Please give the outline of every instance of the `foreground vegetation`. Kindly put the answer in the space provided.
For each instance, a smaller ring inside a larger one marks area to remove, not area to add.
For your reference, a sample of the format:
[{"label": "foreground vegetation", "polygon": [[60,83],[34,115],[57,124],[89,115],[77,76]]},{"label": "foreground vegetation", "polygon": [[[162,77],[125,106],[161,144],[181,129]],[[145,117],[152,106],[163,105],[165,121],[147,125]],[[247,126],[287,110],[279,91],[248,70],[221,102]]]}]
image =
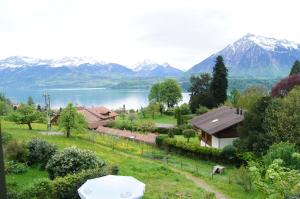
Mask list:
[{"label": "foreground vegetation", "polygon": [[[4,126],[5,134],[10,134],[14,138],[19,140],[28,141],[34,138],[42,138],[58,146],[60,150],[72,146],[76,146],[82,149],[87,149],[95,152],[98,157],[118,166],[121,175],[131,175],[142,181],[146,184],[146,189],[145,198],[177,198],[181,196],[184,198],[203,198],[204,191],[198,188],[197,186],[180,174],[172,169],[188,172],[204,180],[229,196],[233,198],[263,198],[254,190],[248,192],[244,192],[242,187],[236,184],[229,184],[229,176],[234,171],[234,167],[227,166],[225,174],[215,176],[211,179],[211,170],[215,163],[206,161],[192,159],[163,151],[151,146],[135,142],[104,135],[95,135],[93,132],[81,133],[71,136],[69,139],[63,136],[55,135],[42,135],[37,132],[44,130],[45,125],[37,124],[33,124],[34,130],[30,131],[26,129],[26,126],[18,125],[8,122],[4,122]],[[43,178],[48,174],[33,167],[23,174],[7,175],[9,185],[16,185],[17,190],[21,190],[25,187],[22,185],[32,183],[32,176],[36,179]],[[164,183],[164,187],[160,186]]]}]

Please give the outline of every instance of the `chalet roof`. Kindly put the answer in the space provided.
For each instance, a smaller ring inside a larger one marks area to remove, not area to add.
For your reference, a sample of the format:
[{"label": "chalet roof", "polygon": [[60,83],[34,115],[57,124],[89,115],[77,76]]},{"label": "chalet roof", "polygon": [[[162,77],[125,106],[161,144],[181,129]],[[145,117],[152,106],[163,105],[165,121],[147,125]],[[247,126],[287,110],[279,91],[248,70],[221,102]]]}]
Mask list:
[{"label": "chalet roof", "polygon": [[242,114],[237,114],[237,110],[238,109],[225,106],[224,106],[217,108],[210,111],[194,118],[191,121],[194,126],[198,128],[211,135],[221,131],[227,128],[237,124],[243,121],[244,119],[244,115]]}]

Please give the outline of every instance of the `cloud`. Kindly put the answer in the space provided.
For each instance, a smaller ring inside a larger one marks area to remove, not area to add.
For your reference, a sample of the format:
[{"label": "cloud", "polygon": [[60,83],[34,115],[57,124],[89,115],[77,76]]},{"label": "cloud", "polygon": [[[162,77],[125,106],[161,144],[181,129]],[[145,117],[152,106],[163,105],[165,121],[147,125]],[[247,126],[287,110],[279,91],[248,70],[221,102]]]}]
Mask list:
[{"label": "cloud", "polygon": [[151,59],[158,62],[167,62],[180,68],[188,68],[215,52],[220,50],[230,43],[249,32],[277,38],[284,38],[296,41],[300,41],[298,18],[297,14],[300,3],[296,0],[277,1],[265,0],[240,1],[236,0],[213,0],[209,1],[195,0],[186,1],[182,0],[154,0],[150,1],[142,0],[113,0],[107,1],[99,0],[0,0],[0,56],[23,55],[46,58],[54,58],[68,56],[91,56],[104,61],[121,63],[130,66],[144,59]]}]

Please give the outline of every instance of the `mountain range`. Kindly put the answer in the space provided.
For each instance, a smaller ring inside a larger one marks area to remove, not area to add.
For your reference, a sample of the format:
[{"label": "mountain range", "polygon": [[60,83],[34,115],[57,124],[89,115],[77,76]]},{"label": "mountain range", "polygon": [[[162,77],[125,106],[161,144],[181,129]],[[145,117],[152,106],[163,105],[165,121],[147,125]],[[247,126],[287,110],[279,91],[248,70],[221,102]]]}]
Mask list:
[{"label": "mountain range", "polygon": [[214,65],[216,56],[222,55],[231,77],[237,76],[240,77],[251,77],[255,78],[262,77],[272,78],[286,76],[290,70],[291,66],[296,59],[300,59],[300,45],[294,42],[265,37],[252,34],[247,34],[218,52],[211,55],[185,72],[170,65],[168,63],[160,64],[147,60],[137,64],[130,68],[121,64],[101,62],[91,58],[81,57],[67,57],[60,59],[37,59],[29,57],[19,56],[14,56],[0,60],[0,86],[5,87],[10,86],[25,87],[41,87],[90,86],[121,87],[125,85],[135,86],[137,84],[143,84],[144,81],[152,81],[169,77],[174,77],[180,79],[189,77],[192,74],[197,74],[205,72],[211,72]]},{"label": "mountain range", "polygon": [[282,76],[287,75],[290,70],[293,63],[296,59],[300,59],[300,45],[294,42],[265,37],[252,34],[248,34],[231,44],[230,44],[220,51],[210,56],[197,64],[187,71],[188,74],[194,73],[211,72],[215,62],[215,58],[219,55],[222,55],[231,76],[274,77],[278,77]]}]

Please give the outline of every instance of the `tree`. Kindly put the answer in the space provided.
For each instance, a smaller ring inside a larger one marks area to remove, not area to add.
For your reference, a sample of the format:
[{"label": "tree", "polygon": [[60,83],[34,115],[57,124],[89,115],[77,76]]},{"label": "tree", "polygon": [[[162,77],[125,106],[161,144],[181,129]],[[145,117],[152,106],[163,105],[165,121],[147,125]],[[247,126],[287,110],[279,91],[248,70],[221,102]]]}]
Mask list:
[{"label": "tree", "polygon": [[251,110],[254,105],[258,100],[267,95],[267,91],[264,88],[256,86],[252,86],[243,91],[242,93],[239,97],[237,103],[237,107],[240,107],[247,110]]},{"label": "tree", "polygon": [[264,122],[266,115],[266,111],[268,107],[272,101],[272,97],[263,97],[258,99],[252,107],[245,115],[244,124],[237,129],[240,135],[240,139],[236,140],[234,144],[238,149],[238,151],[249,151],[255,153],[256,155],[260,155],[264,154],[272,143],[272,138],[266,131],[264,127]]},{"label": "tree", "polygon": [[191,86],[189,89],[190,95],[190,99],[189,103],[191,111],[194,113],[195,113],[197,109],[201,106],[209,107],[209,108],[213,107],[214,104],[211,96],[210,91],[211,78],[210,74],[206,73],[204,73],[197,76],[191,76],[190,80]]},{"label": "tree", "polygon": [[32,128],[31,123],[32,123],[39,120],[41,116],[41,114],[36,110],[34,106],[29,105],[25,104],[21,104],[17,109],[18,110],[13,111],[8,117],[9,120],[14,122],[18,124],[27,124],[30,131]]},{"label": "tree", "polygon": [[129,113],[128,118],[130,121],[131,127],[130,128],[132,132],[133,129],[133,120],[134,122],[137,118],[135,113]]},{"label": "tree", "polygon": [[264,127],[270,136],[272,136],[273,142],[279,143],[280,141],[286,142],[295,143],[298,149],[300,149],[300,99],[300,86],[296,86],[293,90],[290,91],[286,97],[282,98],[276,98],[273,102],[269,107],[266,112],[264,123]]},{"label": "tree", "polygon": [[180,107],[179,107],[181,111],[182,116],[183,115],[186,115],[191,114],[191,111],[188,104],[184,103],[185,104],[180,105]]},{"label": "tree", "polygon": [[268,166],[272,164],[275,159],[279,159],[283,160],[283,166],[291,169],[295,169],[299,170],[300,169],[299,158],[298,159],[299,153],[296,152],[296,147],[294,143],[285,142],[281,142],[279,143],[273,144],[269,149],[267,153],[263,158],[264,163]]},{"label": "tree", "polygon": [[27,102],[28,105],[32,105],[33,106],[35,104],[33,98],[30,96],[29,95]]},{"label": "tree", "polygon": [[175,109],[175,117],[177,120],[177,124],[178,126],[183,124],[183,121],[181,109],[178,107]]},{"label": "tree", "polygon": [[150,102],[147,108],[147,109],[150,113],[152,115],[152,119],[154,119],[155,115],[155,111],[156,113],[159,109],[159,105],[158,104],[154,102]]},{"label": "tree", "polygon": [[213,75],[211,85],[210,87],[211,93],[215,101],[215,106],[217,106],[224,103],[226,101],[227,97],[228,79],[227,81],[228,71],[224,63],[223,57],[222,56],[218,56],[216,59],[216,63],[213,69]]},{"label": "tree", "polygon": [[296,60],[293,65],[289,75],[292,76],[290,75],[300,74],[300,64],[299,60]]},{"label": "tree", "polygon": [[261,191],[265,194],[267,199],[278,199],[293,198],[299,194],[300,190],[300,183],[299,172],[295,170],[291,170],[283,167],[283,161],[280,159],[275,159],[272,164],[268,166],[266,170],[262,169],[256,164],[253,162],[250,163],[249,171],[252,178],[257,189]]},{"label": "tree", "polygon": [[172,108],[173,107],[181,100],[182,100],[182,92],[180,87],[177,81],[178,80],[172,79],[167,79],[163,82],[162,83],[161,88],[162,98],[162,102],[166,104],[168,108]]},{"label": "tree", "polygon": [[75,106],[74,108],[72,103],[69,103],[65,109],[63,109],[59,118],[59,127],[65,131],[68,138],[69,137],[72,130],[81,130],[85,128],[86,128],[87,124],[83,115],[77,112]]},{"label": "tree", "polygon": [[196,134],[195,130],[191,129],[185,129],[183,132],[184,137],[187,138],[187,142],[189,142],[189,139],[196,136]]},{"label": "tree", "polygon": [[162,85],[164,84],[160,83],[156,83],[152,85],[150,92],[148,96],[148,100],[151,102],[155,102],[155,103],[159,104],[159,111],[161,114],[162,115],[164,108],[163,104],[162,103],[163,99],[162,98]]},{"label": "tree", "polygon": [[296,74],[294,75],[290,75],[290,76],[283,79],[279,81],[276,85],[272,87],[271,95],[274,97],[283,97],[287,95],[295,86],[300,85],[300,74]]},{"label": "tree", "polygon": [[229,100],[232,105],[232,106],[237,108],[238,106],[239,99],[241,95],[239,91],[235,88],[232,90],[231,90],[229,98]]},{"label": "tree", "polygon": [[4,101],[0,101],[0,116],[2,116],[6,115],[11,112],[12,109],[10,105],[9,105],[5,102]]}]

